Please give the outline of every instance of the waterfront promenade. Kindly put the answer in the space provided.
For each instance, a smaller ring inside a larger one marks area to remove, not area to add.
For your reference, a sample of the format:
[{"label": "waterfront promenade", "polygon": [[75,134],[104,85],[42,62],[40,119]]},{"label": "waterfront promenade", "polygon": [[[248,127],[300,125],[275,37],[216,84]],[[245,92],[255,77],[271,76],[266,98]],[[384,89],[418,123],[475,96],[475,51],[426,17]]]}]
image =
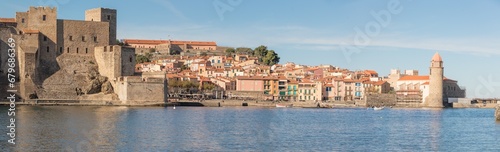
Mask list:
[{"label": "waterfront promenade", "polygon": [[[351,101],[267,101],[245,100],[224,100],[220,99],[214,100],[182,100],[166,102],[141,102],[123,103],[119,101],[91,100],[65,100],[46,99],[42,100],[27,100],[20,102],[16,102],[16,105],[41,106],[130,106],[134,107],[149,106],[187,106],[210,107],[276,107],[276,104],[293,104],[293,107],[300,108],[361,108],[372,107],[366,105],[366,102],[361,100]],[[498,104],[489,103],[485,104],[481,103],[473,104],[453,103],[453,108],[487,108],[491,109],[496,107]],[[399,108],[422,108],[417,104],[411,104],[399,103],[394,105],[382,105],[380,106]],[[9,106],[10,102],[4,101],[0,101],[0,105]]]}]

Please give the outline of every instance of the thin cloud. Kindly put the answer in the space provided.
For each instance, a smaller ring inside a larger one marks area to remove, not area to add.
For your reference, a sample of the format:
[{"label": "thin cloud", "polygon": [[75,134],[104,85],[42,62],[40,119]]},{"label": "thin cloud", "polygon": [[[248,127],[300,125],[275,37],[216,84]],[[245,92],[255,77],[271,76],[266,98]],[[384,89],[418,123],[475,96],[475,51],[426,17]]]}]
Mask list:
[{"label": "thin cloud", "polygon": [[170,2],[169,0],[153,0],[153,2],[155,2],[166,8],[171,12],[177,17],[185,21],[189,21],[191,20],[187,17],[171,3]]}]

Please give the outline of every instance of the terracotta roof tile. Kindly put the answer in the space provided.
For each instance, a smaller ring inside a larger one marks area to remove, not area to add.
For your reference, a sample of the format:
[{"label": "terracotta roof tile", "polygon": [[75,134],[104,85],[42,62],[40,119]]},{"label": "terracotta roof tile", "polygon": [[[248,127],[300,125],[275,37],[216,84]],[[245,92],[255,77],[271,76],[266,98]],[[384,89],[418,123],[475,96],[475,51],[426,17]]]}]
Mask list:
[{"label": "terracotta roof tile", "polygon": [[16,19],[14,18],[0,18],[0,22],[7,23],[16,23]]},{"label": "terracotta roof tile", "polygon": [[[424,75],[426,76],[405,76],[401,77],[398,81],[415,81],[430,80],[429,77],[429,75]],[[449,79],[445,77],[444,76],[443,80],[454,81],[456,80]]]},{"label": "terracotta roof tile", "polygon": [[149,40],[131,39],[124,39],[124,42],[128,44],[149,44],[153,45],[166,44],[168,43],[176,45],[182,45],[187,44],[192,45],[211,46],[215,46],[217,45],[216,42],[200,41],[188,41],[170,40]]}]

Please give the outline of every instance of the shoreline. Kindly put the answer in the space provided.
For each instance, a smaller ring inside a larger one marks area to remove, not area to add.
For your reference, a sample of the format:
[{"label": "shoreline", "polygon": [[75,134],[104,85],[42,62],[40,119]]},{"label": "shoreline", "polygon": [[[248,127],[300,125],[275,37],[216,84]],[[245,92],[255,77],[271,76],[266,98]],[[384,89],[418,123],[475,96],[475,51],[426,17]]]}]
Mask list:
[{"label": "shoreline", "polygon": [[[174,102],[147,102],[145,101],[129,103],[123,103],[120,101],[109,101],[87,100],[51,100],[28,100],[20,102],[15,102],[16,106],[18,105],[33,106],[116,106],[139,107],[169,107],[173,106],[200,107],[276,107],[276,104],[292,104],[294,108],[369,108],[369,106],[356,104],[345,102],[324,102],[302,101],[288,101],[284,102],[272,101],[259,101],[251,100],[253,101],[239,100],[207,100],[201,101],[185,100],[181,100]],[[490,109],[494,109],[499,104],[455,104],[450,108],[459,109],[467,108]],[[391,107],[397,109],[421,109],[426,107],[412,106],[403,104],[399,105],[395,104],[397,105],[384,107]],[[7,101],[0,101],[0,106],[9,106],[11,103]]]}]

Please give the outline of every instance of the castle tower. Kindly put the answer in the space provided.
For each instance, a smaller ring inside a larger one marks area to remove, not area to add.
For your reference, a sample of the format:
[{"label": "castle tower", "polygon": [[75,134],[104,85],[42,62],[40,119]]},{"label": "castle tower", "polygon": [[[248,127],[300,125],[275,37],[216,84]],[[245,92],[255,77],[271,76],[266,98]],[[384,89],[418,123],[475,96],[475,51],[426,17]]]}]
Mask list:
[{"label": "castle tower", "polygon": [[431,60],[430,73],[429,80],[430,78],[429,89],[429,97],[428,95],[425,101],[425,107],[434,108],[442,108],[444,107],[443,100],[443,75],[444,71],[443,62],[441,56],[437,53],[436,53]]},{"label": "castle tower", "polygon": [[88,21],[107,22],[109,23],[109,45],[116,45],[117,41],[116,43],[117,37],[116,38],[117,24],[117,12],[115,9],[103,8],[96,8],[94,9],[86,10],[85,13],[85,20]]}]

